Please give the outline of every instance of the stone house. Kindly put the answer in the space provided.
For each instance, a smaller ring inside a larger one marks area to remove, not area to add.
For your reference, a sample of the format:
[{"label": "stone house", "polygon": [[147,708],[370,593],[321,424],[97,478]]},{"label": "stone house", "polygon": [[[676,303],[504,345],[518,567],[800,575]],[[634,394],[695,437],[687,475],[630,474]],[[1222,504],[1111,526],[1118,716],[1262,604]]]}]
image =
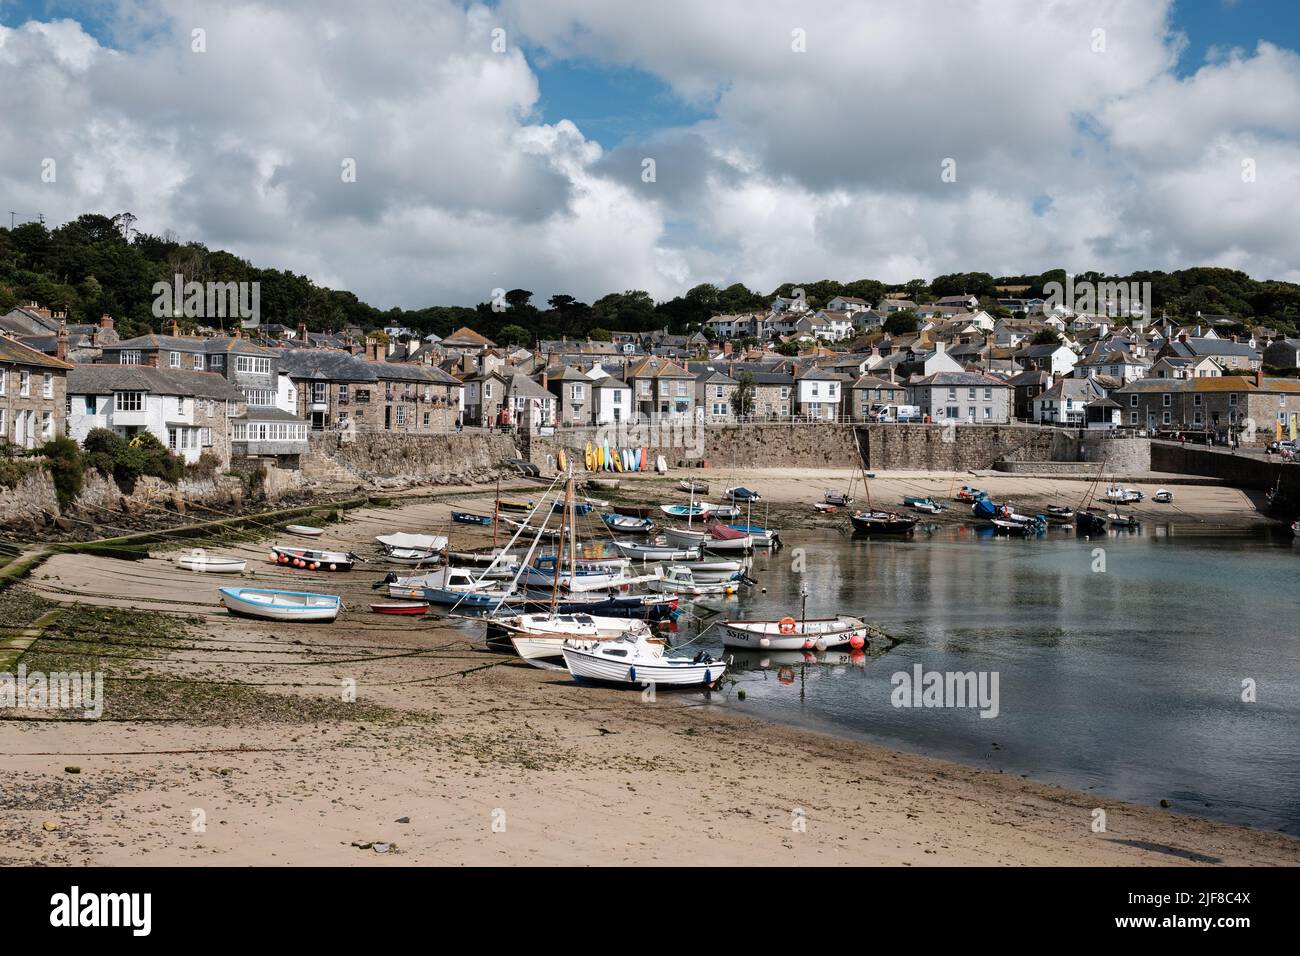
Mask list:
[{"label": "stone house", "polygon": [[73,365],[57,357],[47,355],[6,335],[0,334],[0,445],[9,442],[21,448],[30,449],[63,433],[66,427],[66,378]]},{"label": "stone house", "polygon": [[459,414],[461,382],[439,367],[417,363],[391,363],[383,360],[382,343],[373,343],[370,354],[380,358],[370,361],[346,352],[320,349],[291,349],[282,351],[280,359],[293,386],[294,413],[310,423],[312,429],[373,432],[435,433],[453,429]]},{"label": "stone house", "polygon": [[490,427],[508,424],[507,401],[508,379],[500,371],[493,369],[463,379],[464,397],[464,424],[475,427]]},{"label": "stone house", "polygon": [[906,384],[892,379],[865,374],[854,381],[850,387],[848,412],[851,420],[863,422],[877,420],[888,407],[908,404]]},{"label": "stone house", "polygon": [[626,370],[626,379],[632,390],[634,421],[695,420],[695,406],[694,375],[685,368],[664,358],[652,356],[634,364]]},{"label": "stone house", "polygon": [[531,430],[555,426],[556,397],[527,375],[516,373],[508,379],[506,393],[509,412],[509,421],[519,429]]},{"label": "stone house", "polygon": [[908,389],[910,404],[918,406],[922,415],[937,423],[1007,423],[1010,419],[1011,402],[1010,397],[1011,389],[1007,382],[976,372],[941,372],[910,383]]},{"label": "stone house", "polygon": [[719,370],[710,367],[697,372],[695,382],[695,405],[703,411],[703,421],[707,423],[727,423],[737,421],[732,401],[740,388],[740,381]]},{"label": "stone house", "polygon": [[583,372],[571,366],[543,369],[541,382],[542,386],[555,396],[557,402],[556,421],[560,425],[579,426],[592,424],[595,416],[595,399],[592,380]]},{"label": "stone house", "polygon": [[1251,376],[1228,375],[1185,379],[1142,379],[1115,390],[1110,397],[1120,404],[1125,426],[1161,432],[1199,434],[1222,438],[1235,434],[1244,443],[1262,443],[1272,440],[1279,434],[1289,438],[1292,426],[1300,428],[1300,380],[1280,378],[1265,378],[1261,370]]}]

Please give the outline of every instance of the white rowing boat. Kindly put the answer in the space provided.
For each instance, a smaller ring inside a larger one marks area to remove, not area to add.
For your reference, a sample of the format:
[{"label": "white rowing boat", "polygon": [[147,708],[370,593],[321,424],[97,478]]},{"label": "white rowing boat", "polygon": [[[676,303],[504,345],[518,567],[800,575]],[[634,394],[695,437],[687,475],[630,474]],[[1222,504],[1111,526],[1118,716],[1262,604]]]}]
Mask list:
[{"label": "white rowing boat", "polygon": [[208,555],[203,549],[193,549],[187,553],[178,556],[176,560],[177,566],[183,569],[199,572],[229,574],[244,572],[247,563],[245,560]]},{"label": "white rowing boat", "polygon": [[286,526],[285,531],[291,534],[308,537],[320,537],[323,533],[323,529],[318,527],[291,524]]},{"label": "white rowing boat", "polygon": [[561,648],[565,664],[574,678],[630,686],[710,686],[724,675],[727,665],[702,652],[694,658],[668,656],[662,642],[643,635],[607,641],[565,641]]},{"label": "white rowing boat", "polygon": [[223,587],[218,589],[223,603],[231,613],[270,620],[309,622],[333,622],[340,611],[341,601],[339,596],[312,592],[298,592],[264,589]]}]

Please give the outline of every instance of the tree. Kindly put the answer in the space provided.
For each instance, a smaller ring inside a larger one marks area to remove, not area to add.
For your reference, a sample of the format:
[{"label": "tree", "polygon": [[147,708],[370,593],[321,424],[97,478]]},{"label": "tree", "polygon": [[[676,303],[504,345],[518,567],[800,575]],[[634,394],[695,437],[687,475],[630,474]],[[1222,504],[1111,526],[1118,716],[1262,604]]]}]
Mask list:
[{"label": "tree", "polygon": [[915,332],[919,326],[919,319],[915,311],[909,309],[905,309],[894,313],[884,320],[883,327],[884,331],[891,335],[905,334]]},{"label": "tree", "polygon": [[608,342],[612,341],[612,334],[606,329],[597,327],[591,329],[588,334],[593,341]]},{"label": "tree", "polygon": [[531,340],[531,334],[528,329],[516,324],[510,324],[502,327],[496,334],[495,339],[503,345],[527,345]]},{"label": "tree", "polygon": [[1044,327],[1034,334],[1031,340],[1032,345],[1058,344],[1060,341],[1060,336],[1058,332],[1050,327]]},{"label": "tree", "polygon": [[531,291],[520,289],[513,289],[506,292],[504,296],[509,308],[518,311],[528,306],[533,294]]},{"label": "tree", "polygon": [[731,396],[731,407],[736,417],[741,418],[752,415],[754,409],[756,388],[753,376],[750,372],[746,371],[740,377],[738,386]]}]

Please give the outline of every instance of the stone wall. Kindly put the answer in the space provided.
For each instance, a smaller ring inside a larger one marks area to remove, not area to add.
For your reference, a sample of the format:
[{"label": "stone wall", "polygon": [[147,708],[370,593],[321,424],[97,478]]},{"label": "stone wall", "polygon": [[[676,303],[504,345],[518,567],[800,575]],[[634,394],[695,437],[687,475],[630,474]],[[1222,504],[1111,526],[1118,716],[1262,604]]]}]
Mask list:
[{"label": "stone wall", "polygon": [[0,524],[11,524],[28,520],[39,520],[45,512],[59,514],[58,502],[50,475],[43,468],[34,470],[18,479],[13,489],[0,485]]},{"label": "stone wall", "polygon": [[498,474],[503,459],[520,457],[513,435],[472,431],[458,433],[419,435],[393,433],[358,433],[350,437],[330,432],[314,432],[310,435],[308,452],[304,459],[322,457],[361,480],[373,485],[455,484],[488,480]]},{"label": "stone wall", "polygon": [[1234,486],[1270,492],[1276,485],[1290,499],[1300,505],[1300,464],[1284,464],[1275,456],[1239,455],[1211,450],[1204,447],[1179,445],[1156,442],[1152,445],[1152,466],[1157,471],[1217,477]]},{"label": "stone wall", "polygon": [[860,426],[858,431],[867,468],[875,470],[922,470],[945,471],[986,470],[1002,459],[1030,462],[1078,461],[1079,440],[1077,431],[1029,425],[954,425],[886,423]]}]

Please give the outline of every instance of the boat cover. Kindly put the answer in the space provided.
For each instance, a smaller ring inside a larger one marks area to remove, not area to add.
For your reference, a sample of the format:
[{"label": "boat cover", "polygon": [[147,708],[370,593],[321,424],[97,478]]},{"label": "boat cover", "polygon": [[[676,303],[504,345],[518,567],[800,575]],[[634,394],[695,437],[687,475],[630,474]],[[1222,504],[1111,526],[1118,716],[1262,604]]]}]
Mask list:
[{"label": "boat cover", "polygon": [[388,548],[396,548],[439,551],[447,546],[447,538],[443,536],[398,532],[376,537],[376,541]]}]

